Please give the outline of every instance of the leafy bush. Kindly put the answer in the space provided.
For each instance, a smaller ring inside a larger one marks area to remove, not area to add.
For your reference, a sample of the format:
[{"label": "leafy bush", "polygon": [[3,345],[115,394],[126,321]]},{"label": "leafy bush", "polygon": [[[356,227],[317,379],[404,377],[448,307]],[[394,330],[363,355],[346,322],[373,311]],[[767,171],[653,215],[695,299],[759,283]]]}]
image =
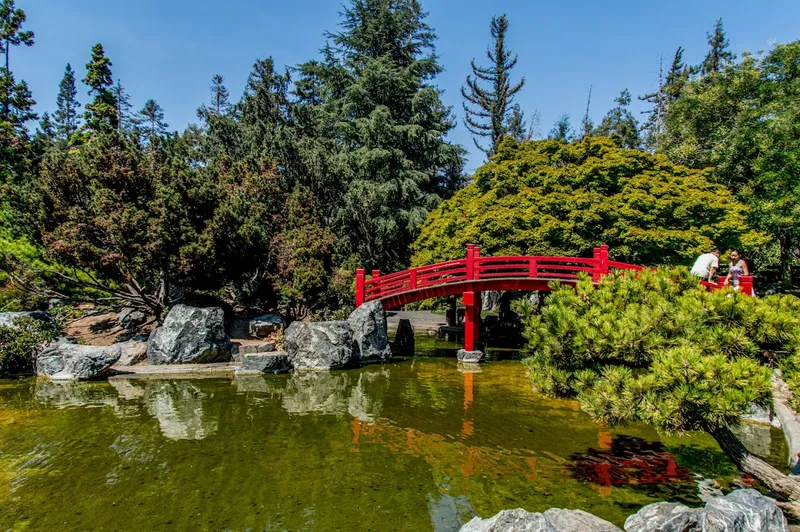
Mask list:
[{"label": "leafy bush", "polygon": [[664,269],[608,276],[596,287],[584,276],[574,288],[556,285],[538,315],[529,307],[524,315],[525,333],[532,355],[525,360],[536,390],[554,396],[577,396],[584,410],[598,421],[611,424],[644,422],[665,433],[704,430],[713,436],[725,453],[742,471],[751,474],[780,496],[795,503],[800,502],[800,484],[751,454],[730,430],[752,404],[769,407],[772,396],[770,367],[777,363],[785,367],[793,384],[798,382],[800,363],[800,300],[792,296],[774,296],[760,300],[730,291],[707,292],[684,270]]},{"label": "leafy bush", "polygon": [[35,372],[35,363],[36,357],[42,346],[58,337],[61,331],[57,322],[51,322],[25,317],[16,319],[13,326],[0,326],[0,375],[31,374]]},{"label": "leafy bush", "polygon": [[[649,401],[644,394],[651,394],[668,381],[653,378],[678,363],[698,375],[718,374],[714,387],[724,382],[726,392],[738,388],[741,400],[712,408],[718,417],[732,423],[750,403],[770,400],[767,366],[793,358],[785,356],[797,348],[800,328],[800,300],[792,296],[776,296],[758,299],[731,292],[706,292],[686,270],[664,269],[636,274],[615,274],[605,279],[595,288],[588,278],[581,279],[576,288],[555,285],[540,313],[525,308],[525,336],[532,355],[525,360],[537,390],[550,395],[580,395],[588,412],[605,421],[632,421],[637,417],[656,415],[641,403]],[[676,412],[656,425],[665,430],[689,430],[701,428],[703,420],[684,410],[681,416]],[[745,370],[749,378],[737,384],[725,381],[724,376],[738,375]],[[720,398],[709,390],[705,395],[709,398]],[[692,389],[693,397],[700,397],[698,389]],[[626,417],[620,411],[637,412]],[[671,402],[662,401],[659,407],[664,408]]]},{"label": "leafy bush", "polygon": [[466,243],[480,244],[483,255],[587,255],[596,245],[609,244],[614,259],[643,264],[684,264],[715,245],[723,247],[755,247],[763,241],[760,235],[750,232],[743,222],[747,209],[723,186],[710,183],[708,171],[692,170],[672,164],[663,156],[618,148],[611,139],[591,137],[571,144],[550,140],[517,144],[508,138],[501,144],[495,157],[476,172],[473,183],[439,205],[427,218],[413,248],[412,264],[421,265],[464,257]]}]

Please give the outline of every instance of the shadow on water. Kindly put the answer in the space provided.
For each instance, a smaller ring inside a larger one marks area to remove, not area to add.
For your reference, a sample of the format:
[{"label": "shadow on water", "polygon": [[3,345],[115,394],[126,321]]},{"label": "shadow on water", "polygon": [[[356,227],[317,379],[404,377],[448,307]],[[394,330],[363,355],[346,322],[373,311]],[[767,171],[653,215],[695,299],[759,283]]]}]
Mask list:
[{"label": "shadow on water", "polygon": [[700,505],[699,476],[727,485],[735,471],[709,437],[694,434],[679,440],[661,440],[649,427],[633,426],[611,431],[595,425],[574,401],[547,400],[533,393],[523,365],[505,360],[480,366],[460,364],[449,358],[414,357],[393,363],[347,371],[199,379],[112,379],[108,382],[0,381],[0,528],[151,530],[169,529],[298,530],[370,529],[375,530],[455,530],[475,515],[488,516],[508,507],[540,511],[551,507],[580,508],[619,524],[642,505],[665,499]]}]

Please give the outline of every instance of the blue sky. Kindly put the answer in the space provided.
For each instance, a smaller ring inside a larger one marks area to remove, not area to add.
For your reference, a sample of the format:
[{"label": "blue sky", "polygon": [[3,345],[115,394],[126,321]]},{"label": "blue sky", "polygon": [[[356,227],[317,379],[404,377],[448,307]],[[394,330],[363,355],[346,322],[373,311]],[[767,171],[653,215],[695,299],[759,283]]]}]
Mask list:
[{"label": "blue sky", "polygon": [[[645,108],[634,98],[656,87],[659,53],[667,67],[678,45],[686,47],[686,60],[699,63],[706,51],[706,32],[722,16],[734,52],[766,50],[771,43],[799,39],[800,1],[751,0],[595,1],[549,2],[530,0],[421,0],[438,37],[437,52],[446,71],[436,81],[460,120],[451,138],[469,148],[468,171],[476,168],[482,161],[461,121],[463,115],[459,89],[469,71],[470,58],[482,59],[489,40],[488,27],[492,15],[506,13],[511,21],[509,44],[520,56],[515,75],[527,77],[527,84],[517,99],[524,109],[541,113],[541,133],[546,134],[557,117],[568,112],[577,126],[583,114],[589,85],[593,87],[591,116],[597,123],[623,88],[631,90],[636,112]],[[221,73],[232,95],[239,98],[254,59],[272,56],[278,65],[295,65],[316,56],[324,41],[323,32],[336,29],[340,0],[229,0],[223,3],[206,0],[16,0],[29,17],[26,28],[36,32],[35,47],[13,50],[11,67],[17,77],[27,80],[38,103],[36,111],[54,110],[58,84],[69,61],[82,79],[92,45],[101,41],[113,63],[113,73],[129,91],[138,110],[147,98],[154,98],[163,106],[171,129],[182,129],[196,118],[196,108],[208,99],[211,76]],[[85,87],[79,86],[80,98],[86,102]]]}]

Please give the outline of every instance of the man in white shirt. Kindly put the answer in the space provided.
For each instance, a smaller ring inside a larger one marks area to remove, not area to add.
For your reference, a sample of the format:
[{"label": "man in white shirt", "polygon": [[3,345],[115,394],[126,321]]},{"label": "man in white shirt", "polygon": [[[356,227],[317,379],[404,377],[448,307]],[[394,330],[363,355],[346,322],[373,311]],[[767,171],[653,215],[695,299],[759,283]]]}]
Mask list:
[{"label": "man in white shirt", "polygon": [[719,268],[719,263],[720,251],[715,249],[709,253],[706,253],[698,257],[691,270],[692,274],[707,281],[711,282],[714,275]]}]

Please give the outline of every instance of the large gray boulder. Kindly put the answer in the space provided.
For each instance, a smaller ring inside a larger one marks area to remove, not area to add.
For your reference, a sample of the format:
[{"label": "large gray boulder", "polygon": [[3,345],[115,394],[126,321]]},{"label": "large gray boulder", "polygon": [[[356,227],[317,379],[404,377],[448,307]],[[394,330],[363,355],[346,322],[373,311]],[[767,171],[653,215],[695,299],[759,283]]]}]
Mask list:
[{"label": "large gray boulder", "polygon": [[150,363],[155,365],[224,362],[231,361],[231,344],[224,327],[224,314],[221,308],[216,307],[206,308],[199,308],[182,305],[177,305],[170,310],[162,325],[152,332],[149,340],[147,354]]},{"label": "large gray boulder", "polygon": [[390,359],[392,355],[387,332],[387,325],[383,307],[381,301],[374,301],[363,304],[351,313],[347,320],[352,334],[358,360],[363,363],[372,362],[384,362]]},{"label": "large gray boulder", "polygon": [[635,514],[628,517],[624,525],[625,532],[648,532],[653,531],[670,532],[699,530],[703,510],[698,508],[693,509],[677,503],[660,502],[647,505],[642,508]]},{"label": "large gray boulder", "polygon": [[490,518],[484,519],[476,517],[464,525],[459,531],[463,532],[622,532],[619,528],[609,522],[585,512],[577,510],[550,509],[543,513],[533,513],[520,508],[513,510],[504,510]]},{"label": "large gray boulder", "polygon": [[89,346],[76,344],[64,339],[60,340],[46,347],[37,358],[37,375],[59,380],[90,379],[101,376],[120,358],[121,352],[119,345],[105,346]]},{"label": "large gray boulder", "polygon": [[327,370],[347,367],[357,362],[351,330],[347,321],[310,322],[294,322],[285,330],[284,344],[293,368],[299,370]]},{"label": "large gray boulder", "polygon": [[688,532],[692,531],[717,532],[788,532],[788,524],[782,512],[771,499],[762,495],[757,490],[745,489],[735,491],[724,497],[711,500],[704,508],[691,508],[675,503],[657,503],[645,506],[638,512],[627,519],[624,526],[626,532]]},{"label": "large gray boulder", "polygon": [[0,326],[10,327],[14,328],[14,321],[20,318],[27,317],[33,319],[52,323],[52,317],[47,312],[39,311],[30,311],[28,312],[0,312]]}]

